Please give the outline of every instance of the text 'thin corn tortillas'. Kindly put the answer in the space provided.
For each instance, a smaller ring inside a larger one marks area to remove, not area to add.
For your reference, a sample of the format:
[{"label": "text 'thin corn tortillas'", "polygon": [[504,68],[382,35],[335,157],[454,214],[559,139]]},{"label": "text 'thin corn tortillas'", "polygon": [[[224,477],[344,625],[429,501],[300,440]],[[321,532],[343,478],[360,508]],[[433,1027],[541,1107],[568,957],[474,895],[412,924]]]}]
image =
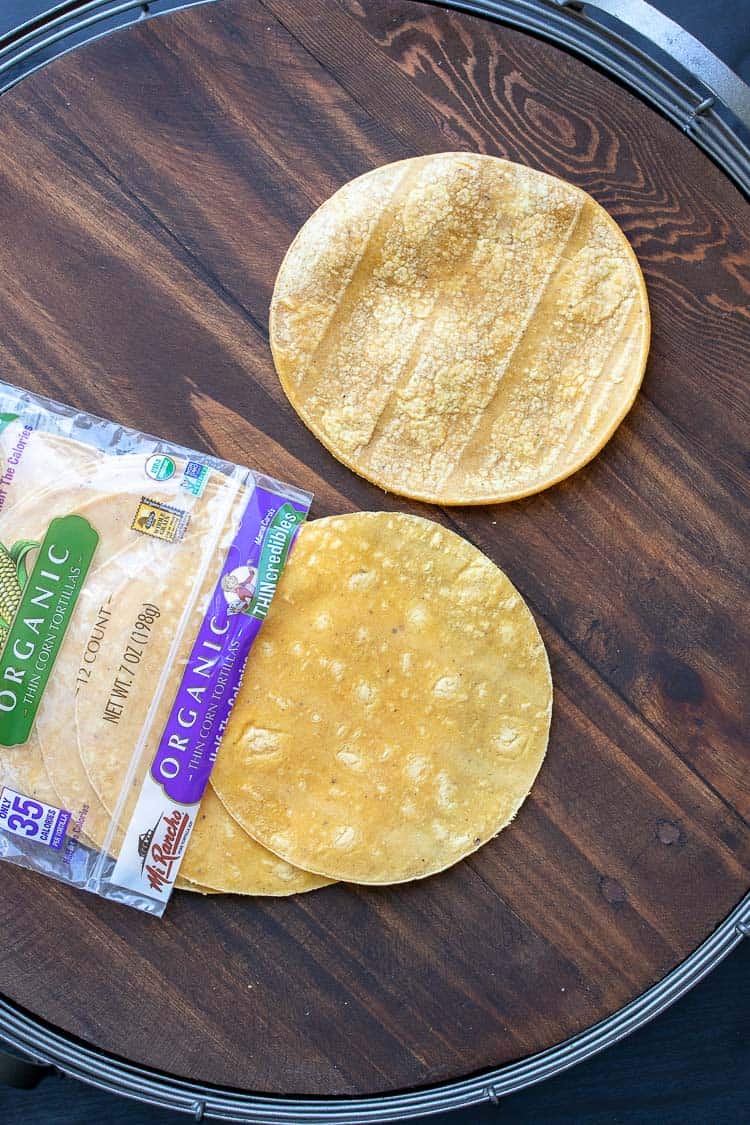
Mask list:
[{"label": "text 'thin corn tortillas'", "polygon": [[314,521],[302,528],[259,641],[252,653],[212,776],[213,787],[234,817],[259,841],[291,863],[341,880],[382,885],[437,873],[478,848],[511,821],[529,791],[546,752],[553,690],[545,648],[529,609],[505,575],[471,543],[429,521],[404,514],[360,513]]},{"label": "text 'thin corn tortillas'", "polygon": [[509,500],[537,492],[575,472],[602,448],[632,405],[644,372],[650,335],[648,301],[639,265],[626,238],[610,215],[584,191],[547,174],[497,158],[468,153],[443,153],[388,164],[347,183],[312,215],[294,240],[279,271],[271,305],[270,338],[276,368],[287,396],[302,419],[341,462],[388,491],[442,504],[475,504]]}]

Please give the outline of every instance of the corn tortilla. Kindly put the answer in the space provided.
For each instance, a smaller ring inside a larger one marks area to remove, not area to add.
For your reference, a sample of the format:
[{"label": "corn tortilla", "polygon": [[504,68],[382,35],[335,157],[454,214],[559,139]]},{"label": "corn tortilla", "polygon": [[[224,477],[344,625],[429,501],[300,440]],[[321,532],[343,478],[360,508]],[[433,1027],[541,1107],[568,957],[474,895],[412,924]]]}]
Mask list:
[{"label": "corn tortilla", "polygon": [[45,767],[36,735],[33,731],[26,745],[8,748],[4,747],[0,750],[0,789],[7,786],[39,801],[54,805],[59,804],[56,793]]},{"label": "corn tortilla", "polygon": [[176,889],[184,890],[204,895],[213,895],[222,893],[212,888],[203,886],[192,882],[178,875],[175,882]]},{"label": "corn tortilla", "polygon": [[[86,494],[106,456],[95,448],[63,435],[40,430],[27,431],[20,418],[0,429],[0,477],[11,467],[14,473],[8,484],[3,486],[3,502],[0,508],[0,525],[4,530],[8,514],[13,510],[13,523],[17,525],[21,512],[28,506],[65,489],[77,497]],[[20,447],[21,455],[16,454]]]},{"label": "corn tortilla", "polygon": [[183,877],[193,883],[206,885],[216,891],[277,897],[307,892],[329,884],[330,880],[293,866],[265,848],[247,834],[227,811],[209,784],[197,813],[195,826],[180,870]]},{"label": "corn tortilla", "polygon": [[[42,539],[49,522],[51,495],[67,489],[69,510],[82,510],[98,493],[97,478],[102,470],[104,455],[78,441],[40,430],[31,433],[15,471],[0,513],[0,542],[9,546],[14,538]],[[0,753],[0,786],[6,785],[46,803],[68,807],[61,799],[42,754],[37,721],[25,745],[3,749]],[[0,435],[0,456],[5,464],[23,429],[19,421],[5,427]],[[54,723],[54,736],[58,741],[60,727]],[[56,680],[53,676],[48,691],[53,693]],[[81,768],[76,757],[74,765]]]},{"label": "corn tortilla", "polygon": [[545,647],[529,610],[506,576],[479,550],[452,532],[420,517],[380,512],[331,517],[305,524],[283,575],[261,637],[252,652],[212,776],[214,788],[230,812],[251,835],[287,861],[335,879],[372,884],[396,883],[433,874],[476,850],[510,822],[530,790],[546,751],[553,690]]},{"label": "corn tortilla", "polygon": [[602,448],[631,407],[643,377],[650,336],[649,308],[641,270],[627,239],[610,215],[587,193],[550,175],[497,158],[469,153],[441,153],[382,166],[346,184],[314,213],[295,238],[279,270],[271,305],[270,342],[279,379],[294,409],[334,456],[356,472],[390,492],[441,504],[479,504],[510,500],[539,491],[575,472]]},{"label": "corn tortilla", "polygon": [[[98,530],[100,540],[89,575],[81,590],[76,609],[57,658],[55,674],[50,678],[39,708],[29,744],[36,738],[48,776],[61,804],[75,813],[87,806],[84,840],[101,848],[111,819],[96,797],[78,755],[74,718],[79,669],[88,667],[83,658],[92,631],[113,592],[124,582],[160,571],[167,545],[146,536],[135,536],[130,526],[145,480],[139,473],[144,458],[127,455],[117,458],[105,458],[99,467],[94,484],[66,498],[66,512],[78,512]],[[14,513],[14,521],[31,538],[41,538],[50,519],[49,501],[36,504],[34,515],[25,505]],[[193,561],[205,538],[206,527],[189,528],[184,546]],[[161,483],[150,491],[155,498],[174,503],[177,485]],[[207,507],[212,514],[218,503],[210,499]],[[132,586],[143,594],[143,586],[135,582]],[[115,485],[119,490],[114,495],[106,490]]]}]

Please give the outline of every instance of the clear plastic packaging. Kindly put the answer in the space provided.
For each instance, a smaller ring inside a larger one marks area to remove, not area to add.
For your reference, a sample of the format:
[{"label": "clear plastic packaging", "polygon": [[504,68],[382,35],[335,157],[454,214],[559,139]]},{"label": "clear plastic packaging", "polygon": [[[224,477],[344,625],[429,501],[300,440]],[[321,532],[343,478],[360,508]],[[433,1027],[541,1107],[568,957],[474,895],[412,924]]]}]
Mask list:
[{"label": "clear plastic packaging", "polygon": [[171,894],[250,649],[260,630],[297,531],[309,511],[311,495],[265,475],[142,434],[0,383],[0,858],[160,916]]}]

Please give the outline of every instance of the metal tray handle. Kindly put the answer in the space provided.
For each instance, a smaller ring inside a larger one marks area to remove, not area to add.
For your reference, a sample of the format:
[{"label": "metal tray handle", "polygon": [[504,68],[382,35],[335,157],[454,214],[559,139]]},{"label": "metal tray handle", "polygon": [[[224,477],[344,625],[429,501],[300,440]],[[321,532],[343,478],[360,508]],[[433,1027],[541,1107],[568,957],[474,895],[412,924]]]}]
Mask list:
[{"label": "metal tray handle", "polygon": [[570,9],[574,15],[593,9],[606,13],[659,48],[695,78],[702,82],[715,98],[719,100],[750,130],[750,87],[737,74],[695,37],[670,18],[659,11],[644,0],[587,0],[586,4],[571,0],[552,0],[560,7]]}]

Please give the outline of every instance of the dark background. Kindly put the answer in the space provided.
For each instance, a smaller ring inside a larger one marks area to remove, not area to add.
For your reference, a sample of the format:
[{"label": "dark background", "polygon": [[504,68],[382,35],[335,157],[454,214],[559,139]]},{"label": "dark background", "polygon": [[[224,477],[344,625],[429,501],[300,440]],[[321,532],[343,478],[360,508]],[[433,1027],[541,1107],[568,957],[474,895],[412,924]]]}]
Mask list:
[{"label": "dark background", "polygon": [[[699,986],[650,1025],[600,1055],[556,1078],[503,1100],[499,1107],[478,1108],[422,1119],[427,1125],[484,1125],[501,1120],[538,1125],[627,1125],[658,1121],[662,1125],[739,1125],[750,1120],[750,940],[746,940]],[[4,1125],[76,1125],[105,1120],[114,1125],[165,1125],[190,1120],[181,1114],[148,1108],[56,1076],[45,1078],[33,1092],[0,1087],[0,1122]],[[750,82],[750,0],[650,0],[655,5],[693,33]],[[53,5],[54,0],[0,0],[0,36]]]}]

